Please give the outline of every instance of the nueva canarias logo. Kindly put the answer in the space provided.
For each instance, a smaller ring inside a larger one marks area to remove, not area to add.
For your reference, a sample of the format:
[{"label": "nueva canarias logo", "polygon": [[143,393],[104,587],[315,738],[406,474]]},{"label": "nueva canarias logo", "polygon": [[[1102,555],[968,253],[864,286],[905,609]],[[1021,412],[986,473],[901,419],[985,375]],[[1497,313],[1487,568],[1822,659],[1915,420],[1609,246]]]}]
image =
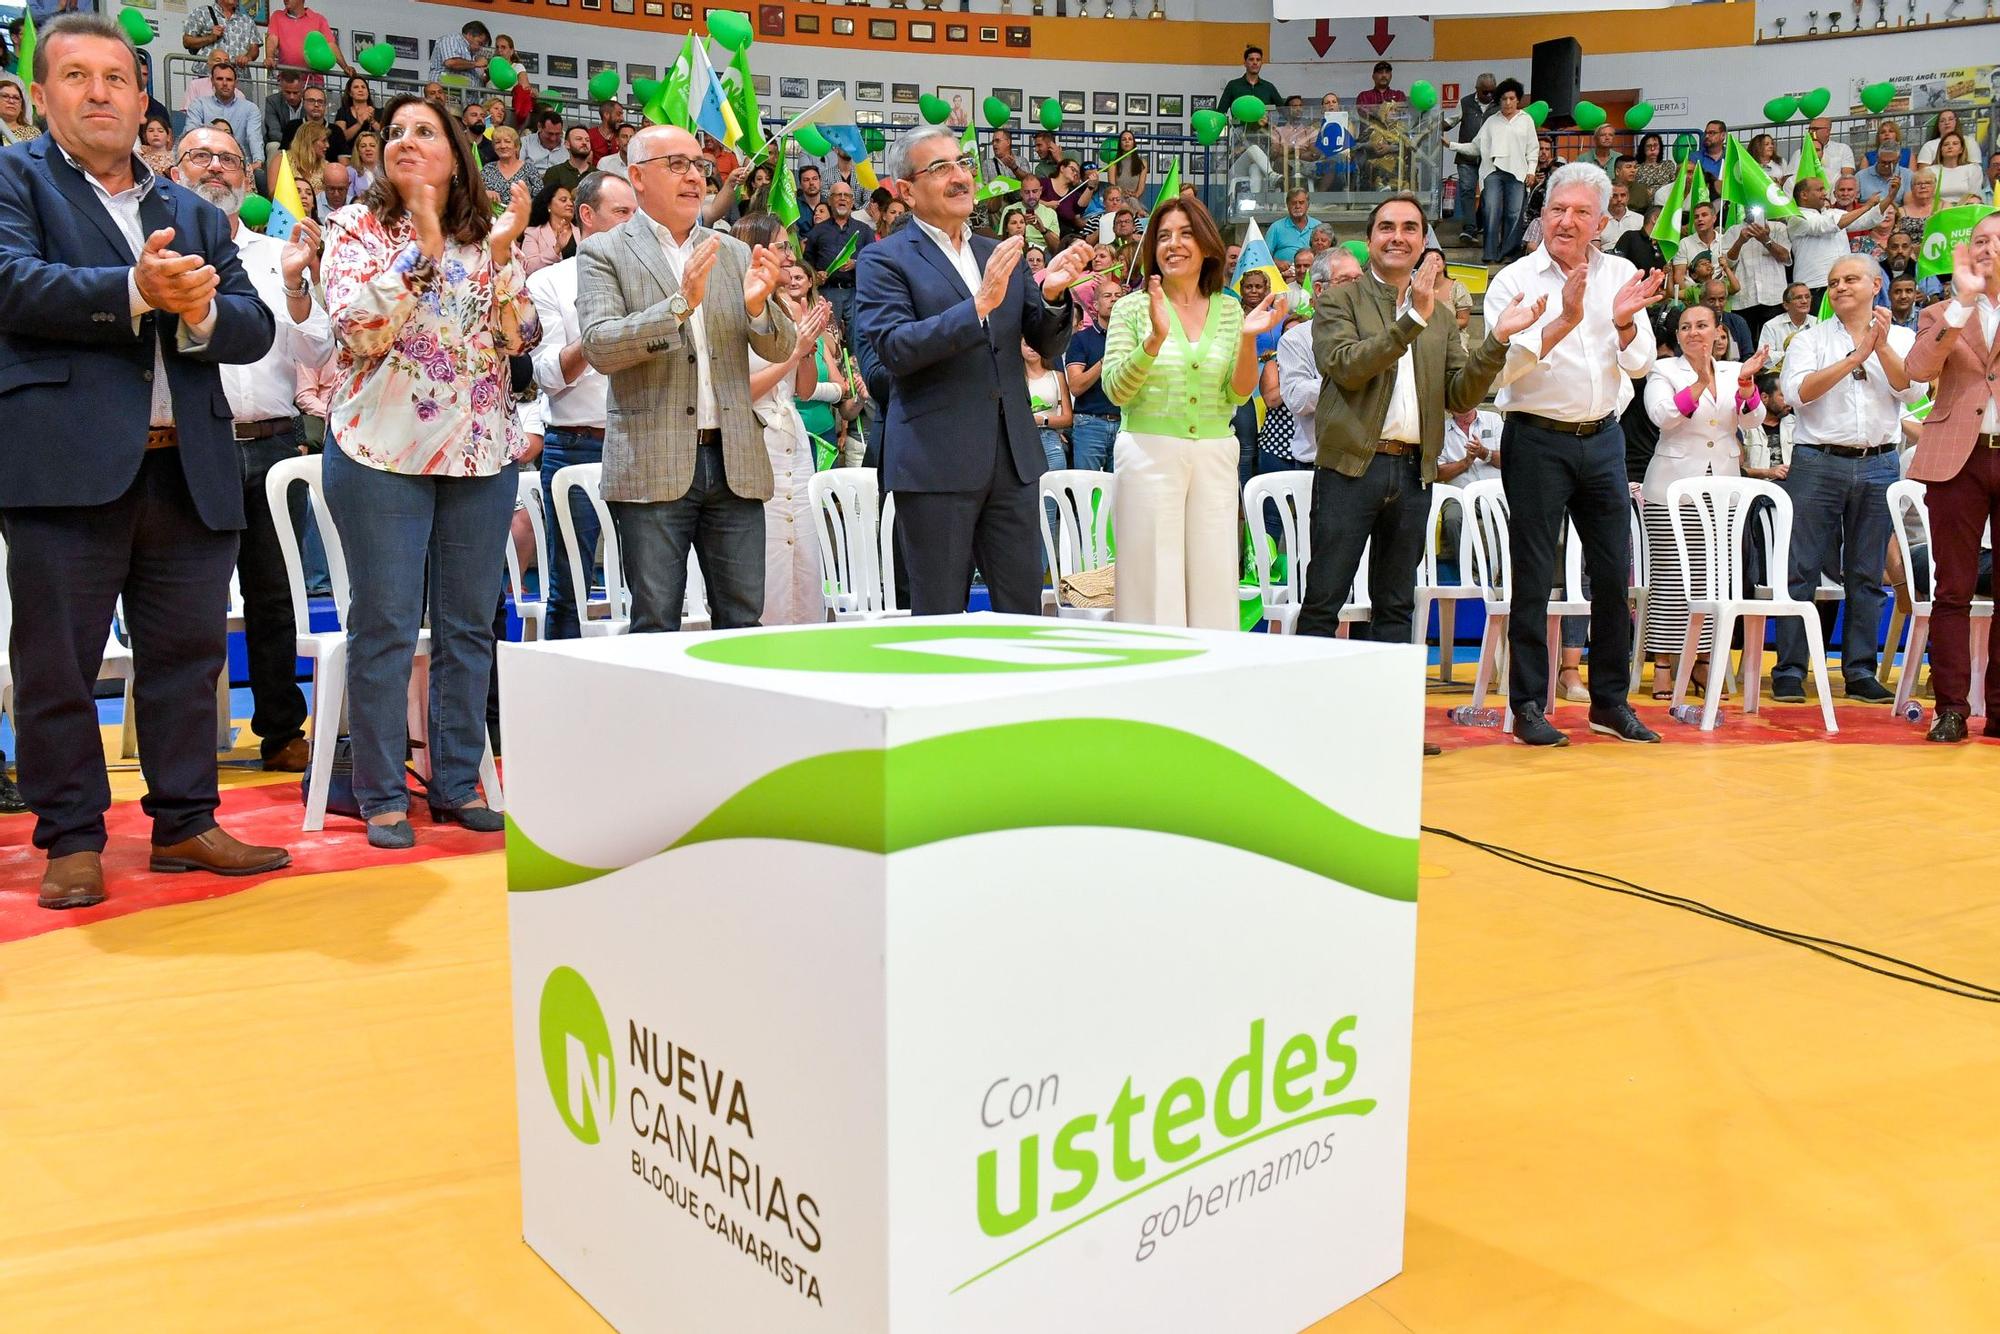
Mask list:
[{"label": "nueva canarias logo", "polygon": [[572,1134],[583,1144],[597,1144],[610,1123],[615,1089],[613,1047],[604,1013],[587,981],[575,970],[564,965],[553,970],[545,982],[539,1007],[539,1036],[545,1073],[557,1111]]},{"label": "nueva canarias logo", "polygon": [[1199,640],[1173,633],[1105,626],[1039,627],[953,623],[938,625],[904,622],[719,638],[687,649],[690,657],[720,665],[781,670],[855,674],[925,675],[1027,673],[1144,665],[1196,657],[1205,651]]}]

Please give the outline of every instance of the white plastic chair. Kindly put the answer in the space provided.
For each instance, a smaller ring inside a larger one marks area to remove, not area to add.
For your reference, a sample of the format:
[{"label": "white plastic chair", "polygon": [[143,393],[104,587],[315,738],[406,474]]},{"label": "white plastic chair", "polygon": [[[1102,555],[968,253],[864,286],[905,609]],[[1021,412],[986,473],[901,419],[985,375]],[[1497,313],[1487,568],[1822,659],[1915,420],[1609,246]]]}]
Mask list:
[{"label": "white plastic chair", "polygon": [[1415,609],[1412,625],[1412,644],[1423,647],[1433,604],[1438,608],[1440,682],[1451,683],[1454,674],[1456,602],[1481,597],[1479,587],[1467,581],[1467,568],[1461,562],[1457,584],[1442,583],[1439,546],[1447,507],[1459,508],[1463,534],[1467,511],[1463,490],[1454,486],[1436,484],[1432,485],[1424,554],[1418,568]]},{"label": "white plastic chair", "polygon": [[[351,592],[341,538],[324,499],[320,456],[286,459],[269,468],[265,488],[283,558],[298,632],[297,653],[313,662],[313,703],[311,762],[307,777],[304,831],[323,829],[337,739],[345,716],[347,639],[345,627]],[[305,482],[327,559],[338,628],[326,631],[311,631],[300,543],[286,500],[290,486]],[[413,746],[424,744],[428,732],[427,664],[418,663],[412,673],[410,691],[410,735]],[[478,770],[488,804],[495,812],[504,810],[503,795],[489,743],[484,749]],[[421,629],[413,652],[420,659],[427,659],[430,646],[429,629]]]},{"label": "white plastic chair", "polygon": [[[1462,528],[1462,569],[1469,570],[1483,600],[1485,624],[1473,688],[1473,708],[1483,708],[1489,689],[1506,690],[1498,678],[1511,620],[1513,578],[1508,505],[1500,479],[1486,479],[1462,489],[1467,513]],[[1563,559],[1558,570],[1562,582],[1551,587],[1545,632],[1549,658],[1546,712],[1553,712],[1557,705],[1556,684],[1559,677],[1562,617],[1591,614],[1590,602],[1582,597],[1582,559],[1580,538],[1572,524],[1567,526]],[[1504,708],[1503,730],[1513,731],[1511,701]]]},{"label": "white plastic chair", "polygon": [[[1058,617],[1096,621],[1109,620],[1112,607],[1081,607],[1062,601],[1062,577],[1098,569],[1111,562],[1110,539],[1111,517],[1115,493],[1114,475],[1107,471],[1066,469],[1045,472],[1040,479],[1041,527],[1046,563],[1053,579],[1052,598],[1045,598],[1044,611],[1052,609]],[[1056,506],[1057,517],[1053,530],[1046,519],[1050,502]]]},{"label": "white plastic chair", "polygon": [[[627,633],[630,623],[630,601],[623,574],[620,545],[608,506],[602,496],[602,463],[585,463],[566,466],[553,474],[552,483],[557,523],[563,551],[571,573],[571,581],[581,637],[605,637]],[[597,595],[591,575],[596,553],[580,551],[572,504],[572,493],[580,489],[597,514],[603,557],[604,593]]]},{"label": "white plastic chair", "polygon": [[896,606],[894,576],[894,495],[879,498],[877,469],[846,466],[813,474],[807,494],[815,519],[824,609],[834,621],[862,621],[909,615]]},{"label": "white plastic chair", "polygon": [[[1788,570],[1793,515],[1789,495],[1773,483],[1739,477],[1699,477],[1672,482],[1667,498],[1690,618],[1676,674],[1673,705],[1684,704],[1704,622],[1713,621],[1713,642],[1709,657],[1709,680],[1722,681],[1736,621],[1744,621],[1744,656],[1741,687],[1744,713],[1756,713],[1759,703],[1766,620],[1775,617],[1798,617],[1803,627],[1827,733],[1837,733],[1818,612],[1814,603],[1783,597],[1757,598],[1748,583],[1744,538],[1757,500],[1770,500],[1768,560],[1771,570]],[[1722,691],[1706,691],[1701,730],[1714,731]],[[1706,555],[1702,580],[1697,584],[1689,557],[1695,540],[1702,542]]]},{"label": "white plastic chair", "polygon": [[[1313,482],[1312,468],[1256,475],[1244,487],[1243,504],[1264,618],[1273,633],[1294,634],[1301,611],[1313,554],[1310,535]],[[1348,594],[1338,614],[1339,633],[1350,634],[1352,624],[1372,619],[1369,597],[1369,576],[1372,541],[1364,544]],[[1267,507],[1274,507],[1279,517],[1281,553],[1269,550],[1266,522]],[[1287,556],[1284,584],[1273,584],[1271,567],[1276,554]]]},{"label": "white plastic chair", "polygon": [[539,592],[531,598],[528,593],[518,551],[512,541],[508,542],[506,552],[510,594],[521,621],[523,641],[537,641],[545,638],[550,561],[545,521],[543,495],[539,473],[530,469],[517,473],[517,502],[530,518]]},{"label": "white plastic chair", "polygon": [[[1912,556],[1911,525],[1920,532],[1922,546],[1931,551],[1931,532],[1925,483],[1903,478],[1889,485],[1888,494],[1893,536],[1909,583],[1911,606],[1907,647],[1898,676],[1893,708],[1899,715],[1912,699],[1926,648],[1934,599],[1935,567],[1929,565],[1920,581]],[[1972,716],[1984,717],[1986,710],[1983,682],[1988,668],[1987,651],[1994,600],[1975,598],[1971,605],[1971,674],[1967,700]],[[1893,660],[1899,636],[1893,623],[1884,656]]]}]

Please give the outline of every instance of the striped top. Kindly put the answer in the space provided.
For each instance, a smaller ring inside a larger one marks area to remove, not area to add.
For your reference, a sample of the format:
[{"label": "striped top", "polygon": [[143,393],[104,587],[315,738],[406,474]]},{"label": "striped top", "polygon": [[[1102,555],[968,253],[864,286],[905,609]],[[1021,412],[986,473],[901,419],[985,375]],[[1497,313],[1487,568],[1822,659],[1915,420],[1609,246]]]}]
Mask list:
[{"label": "striped top", "polygon": [[1244,317],[1241,303],[1223,291],[1209,297],[1209,312],[1199,339],[1190,344],[1177,318],[1170,319],[1170,331],[1157,356],[1149,355],[1143,346],[1151,331],[1149,294],[1142,288],[1119,299],[1110,315],[1101,382],[1109,398],[1121,408],[1126,431],[1195,440],[1233,437],[1231,417],[1247,396],[1235,394],[1231,387]]}]

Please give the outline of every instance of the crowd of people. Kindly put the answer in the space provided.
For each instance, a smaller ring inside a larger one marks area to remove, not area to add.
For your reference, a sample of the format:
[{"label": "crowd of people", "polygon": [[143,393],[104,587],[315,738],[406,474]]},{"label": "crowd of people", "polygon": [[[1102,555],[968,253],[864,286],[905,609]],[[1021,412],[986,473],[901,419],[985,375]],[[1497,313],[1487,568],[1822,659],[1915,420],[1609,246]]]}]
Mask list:
[{"label": "crowd of people", "polygon": [[[1888,517],[1882,494],[1906,437],[1919,441],[1908,471],[1933,487],[1938,741],[1966,736],[1965,614],[1981,571],[1981,518],[2000,509],[2000,410],[1991,388],[2000,219],[1984,222],[1912,332],[1878,301],[1906,247],[1892,227],[1880,255],[1824,242],[1876,234],[1865,205],[1824,204],[1817,178],[1795,185],[1807,222],[1692,220],[1707,267],[1667,265],[1643,227],[1625,227],[1640,162],[1543,164],[1536,242],[1489,283],[1479,331],[1417,195],[1387,194],[1351,249],[1313,218],[1302,188],[1271,227],[1273,263],[1246,268],[1192,189],[1150,203],[1143,162],[1086,168],[1041,134],[1024,161],[1001,133],[982,163],[948,126],[910,128],[889,145],[882,186],[863,190],[848,159],[768,165],[674,126],[632,127],[614,102],[586,129],[498,100],[451,107],[441,86],[374,105],[367,82],[287,82],[259,109],[236,89],[237,61],[258,58],[221,0],[188,30],[214,61],[178,141],[156,143],[137,53],[115,23],[87,14],[53,19],[34,56],[36,134],[0,153],[0,356],[18,441],[0,455],[0,502],[16,616],[12,647],[20,800],[49,859],[40,901],[53,909],[102,902],[107,788],[91,692],[116,603],[135,658],[138,726],[156,868],[253,875],[285,864],[285,849],[244,845],[218,827],[211,716],[232,570],[242,583],[256,734],[266,767],[297,773],[312,754],[293,660],[293,605],[263,479],[276,462],[316,449],[352,592],[346,618],[353,798],[371,844],[411,847],[406,698],[421,627],[429,632],[430,818],[498,833],[477,777],[489,741],[496,631],[520,470],[555,471],[597,461],[623,553],[633,633],[679,629],[691,554],[699,557],[716,628],[819,621],[825,613],[807,481],[834,463],[871,465],[897,502],[897,564],[915,615],[963,611],[979,576],[996,611],[1036,614],[1045,585],[1039,477],[1066,465],[1112,472],[1119,621],[1226,629],[1238,625],[1243,483],[1258,471],[1315,470],[1301,633],[1332,635],[1366,549],[1372,638],[1408,643],[1433,487],[1499,477],[1511,511],[1511,696],[1517,741],[1552,746],[1545,616],[1565,523],[1575,525],[1592,594],[1587,688],[1565,635],[1561,691],[1589,699],[1589,727],[1631,742],[1658,741],[1629,705],[1628,521],[1634,485],[1656,538],[1672,480],[1748,471],[1783,481],[1797,511],[1788,584],[1805,598],[1830,569],[1847,588],[1847,697],[1887,699],[1873,672]],[[243,222],[245,199],[282,152],[311,203],[283,242]],[[1655,594],[1640,632],[1666,668],[1688,625],[1674,564],[1654,541]],[[559,559],[544,573],[550,637],[577,635],[588,596]],[[1804,644],[1780,633],[1774,697],[1803,699]],[[1505,172],[1527,148],[1487,126],[1464,138]],[[477,62],[485,26],[474,19],[439,71]],[[598,544],[593,510],[571,514],[584,552]],[[1011,198],[979,187],[1003,173],[1021,182]],[[1930,160],[1956,162],[1949,126]]]}]

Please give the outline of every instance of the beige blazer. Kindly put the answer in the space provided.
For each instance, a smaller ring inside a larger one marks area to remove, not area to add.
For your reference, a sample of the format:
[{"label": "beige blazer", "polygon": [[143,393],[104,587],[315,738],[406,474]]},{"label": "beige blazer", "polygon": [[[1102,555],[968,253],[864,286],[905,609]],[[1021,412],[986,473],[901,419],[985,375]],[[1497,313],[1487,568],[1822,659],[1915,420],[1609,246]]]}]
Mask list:
[{"label": "beige blazer", "polygon": [[[609,232],[588,237],[579,247],[577,311],[585,359],[609,379],[602,491],[608,501],[665,502],[683,497],[692,485],[697,447],[698,360],[688,334],[665,306],[679,288],[650,220],[642,212]],[[796,341],[796,329],[775,300],[767,304],[762,333],[753,328],[744,306],[743,283],[751,252],[742,242],[697,226],[695,244],[719,234],[722,245],[700,306],[717,402],[726,482],[736,496],[762,501],[773,495],[773,476],[761,426],[751,406],[748,352],[752,347],[771,363],[786,360]]]}]

